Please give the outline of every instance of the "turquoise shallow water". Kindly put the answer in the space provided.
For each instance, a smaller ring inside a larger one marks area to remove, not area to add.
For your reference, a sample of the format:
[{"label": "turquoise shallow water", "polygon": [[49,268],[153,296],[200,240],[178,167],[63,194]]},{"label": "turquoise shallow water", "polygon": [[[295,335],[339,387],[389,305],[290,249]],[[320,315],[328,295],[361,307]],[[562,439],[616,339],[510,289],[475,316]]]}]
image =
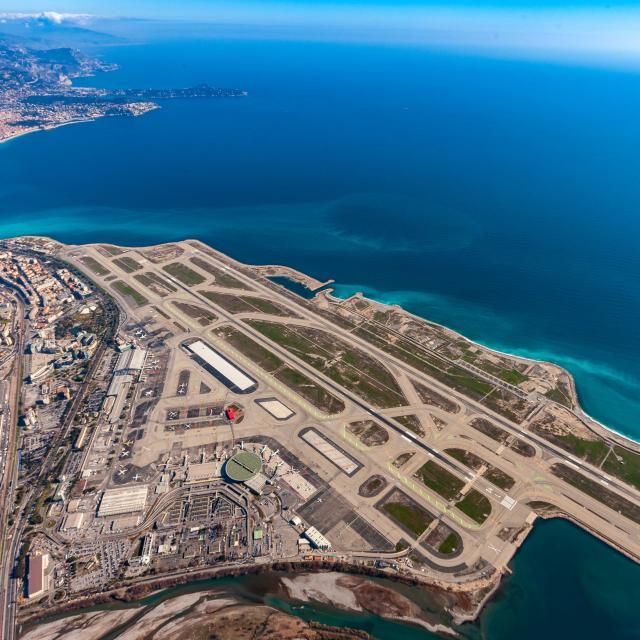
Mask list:
[{"label": "turquoise shallow water", "polygon": [[574,373],[583,405],[590,414],[624,434],[640,439],[640,286],[638,148],[640,141],[640,86],[634,73],[482,59],[411,48],[216,37],[166,41],[104,49],[102,55],[121,64],[119,72],[84,81],[116,86],[186,86],[201,82],[248,89],[247,99],[223,101],[174,101],[139,119],[109,119],[24,137],[0,147],[0,235],[48,234],[70,243],[103,240],[126,244],[144,244],[191,236],[200,238],[244,261],[287,263],[320,278],[335,277],[342,295],[361,289],[380,300],[400,302],[414,312],[454,328],[489,346],[558,362]]}]

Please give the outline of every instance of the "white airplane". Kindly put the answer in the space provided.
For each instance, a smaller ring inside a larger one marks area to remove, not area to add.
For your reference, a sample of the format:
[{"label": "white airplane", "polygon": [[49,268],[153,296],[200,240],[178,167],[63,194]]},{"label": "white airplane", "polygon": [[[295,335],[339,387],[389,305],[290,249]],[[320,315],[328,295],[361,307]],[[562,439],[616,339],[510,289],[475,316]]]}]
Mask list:
[{"label": "white airplane", "polygon": [[153,390],[149,389],[150,390],[145,391],[143,395],[146,397],[152,396],[153,394]]},{"label": "white airplane", "polygon": [[185,424],[184,427],[185,430],[187,430],[191,429],[192,425],[190,424]]},{"label": "white airplane", "polygon": [[138,481],[141,477],[137,472],[133,478],[134,481]]},{"label": "white airplane", "polygon": [[121,468],[120,470],[119,468],[118,475],[120,476],[124,475],[126,473],[126,469],[125,468]]},{"label": "white airplane", "polygon": [[121,457],[123,458],[129,456],[130,452],[129,450],[125,450],[121,453]]},{"label": "white airplane", "polygon": [[267,445],[264,445],[261,450],[260,453],[261,457],[262,456],[267,448],[268,448]]},{"label": "white airplane", "polygon": [[240,446],[241,450],[244,450],[244,443],[245,442],[241,441]]}]

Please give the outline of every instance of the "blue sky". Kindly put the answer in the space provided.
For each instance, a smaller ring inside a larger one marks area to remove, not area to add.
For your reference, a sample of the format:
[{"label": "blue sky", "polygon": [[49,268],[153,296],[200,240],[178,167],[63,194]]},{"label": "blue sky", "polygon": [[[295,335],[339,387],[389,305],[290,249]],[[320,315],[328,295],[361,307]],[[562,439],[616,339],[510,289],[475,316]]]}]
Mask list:
[{"label": "blue sky", "polygon": [[34,12],[48,11],[92,14],[105,17],[126,17],[153,18],[272,27],[300,27],[299,34],[309,37],[320,34],[324,37],[333,30],[336,37],[352,37],[478,50],[488,50],[515,55],[526,52],[527,57],[587,60],[608,63],[612,61],[640,68],[640,0],[616,0],[609,2],[597,0],[449,0],[445,3],[438,0],[0,0],[0,12]]},{"label": "blue sky", "polygon": [[400,0],[172,0],[42,0],[0,0],[0,11],[28,12],[47,11],[94,13],[102,15],[148,17],[164,16],[200,19],[213,18],[220,13],[231,14],[235,12],[241,14],[249,8],[259,13],[266,10],[277,13],[313,13],[319,9],[337,14],[353,11],[371,13],[392,9],[399,12],[433,8],[455,8],[473,10],[483,9],[488,10],[494,9],[511,10],[533,9],[610,10],[638,7],[638,0],[615,0],[611,2],[604,0]]}]

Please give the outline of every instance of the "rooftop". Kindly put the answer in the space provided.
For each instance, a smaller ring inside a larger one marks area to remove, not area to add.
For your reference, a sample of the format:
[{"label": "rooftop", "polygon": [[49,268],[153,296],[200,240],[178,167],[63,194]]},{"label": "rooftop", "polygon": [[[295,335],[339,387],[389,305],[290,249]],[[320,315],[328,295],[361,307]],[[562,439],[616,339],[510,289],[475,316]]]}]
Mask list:
[{"label": "rooftop", "polygon": [[225,473],[231,480],[239,482],[245,482],[255,477],[262,467],[262,462],[259,456],[249,451],[238,451],[231,459],[230,457],[225,466]]}]

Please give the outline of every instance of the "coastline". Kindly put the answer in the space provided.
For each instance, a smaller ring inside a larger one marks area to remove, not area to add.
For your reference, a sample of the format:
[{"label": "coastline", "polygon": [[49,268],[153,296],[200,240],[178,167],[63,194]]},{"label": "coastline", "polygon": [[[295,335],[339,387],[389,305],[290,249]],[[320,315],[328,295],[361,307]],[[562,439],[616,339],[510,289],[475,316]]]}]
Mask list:
[{"label": "coastline", "polygon": [[[458,593],[468,599],[477,594],[483,595],[479,601],[473,601],[473,611],[464,616],[452,613],[455,624],[466,621],[475,621],[498,590],[504,575],[510,571],[497,572],[486,578],[486,584],[468,583],[459,589],[433,579],[417,580],[405,575],[394,575],[379,571],[370,573],[347,563],[338,565],[325,562],[309,567],[302,563],[286,561],[287,568],[294,573],[308,571],[319,573],[338,570],[346,574],[364,573],[373,577],[381,577],[399,583],[421,585],[426,590],[430,589],[450,593]],[[81,598],[68,607],[64,607],[59,611],[72,610],[100,603],[103,595],[108,599],[103,602],[118,600],[130,601],[150,596],[146,589],[151,588],[165,590],[177,584],[189,583],[196,580],[214,577],[234,576],[255,573],[265,569],[282,570],[277,561],[254,567],[244,567],[240,570],[223,567],[219,569],[208,569],[200,571],[159,577],[142,584],[143,592],[130,594],[126,586],[118,587],[111,592],[89,596],[84,604]],[[46,241],[52,244],[54,248],[48,247],[49,251],[54,254],[60,249],[82,245],[66,245],[46,237],[30,236],[33,241]],[[611,541],[604,538],[582,523],[571,518],[566,518],[620,551],[625,552]],[[232,258],[225,256],[228,263],[233,263],[246,270],[250,266],[237,262]],[[404,314],[425,322],[430,322],[399,307]],[[546,362],[515,356],[514,358],[523,362]],[[436,325],[447,331],[462,337],[463,336],[443,325]],[[521,546],[528,533],[528,529],[517,543],[517,547]],[[216,250],[198,241],[191,241],[194,246],[197,242],[212,252]],[[380,616],[391,620],[396,619],[402,621],[402,617]],[[333,297],[330,290],[325,290],[324,295]],[[388,306],[373,300],[376,305]],[[565,371],[567,371],[557,365],[551,365]],[[566,517],[559,512],[558,517]],[[571,373],[566,374],[572,379]],[[27,239],[22,235],[21,240]],[[484,345],[478,345],[484,349]],[[285,564],[283,560],[280,565]]]},{"label": "coastline", "polygon": [[[44,127],[35,127],[0,140],[0,145],[5,144],[25,136],[40,132],[46,132],[72,125],[90,123],[95,122],[101,119],[112,117],[122,117],[120,116],[113,116],[111,113],[84,119],[78,119],[66,122],[43,126]],[[161,108],[159,104],[155,104],[142,113],[130,114],[130,117],[136,118]]]},{"label": "coastline", "polygon": [[[341,297],[336,294],[334,287],[328,286],[336,283],[335,279],[330,278],[323,281],[296,268],[278,264],[261,265],[257,264],[246,264],[230,258],[235,263],[241,266],[248,266],[260,272],[268,273],[272,271],[304,286],[313,294],[318,291],[317,295],[322,295],[328,297],[336,303],[343,303],[356,297],[373,303],[381,307],[397,309],[403,314],[420,322],[425,322],[436,327],[496,356],[508,358],[529,365],[536,364],[544,366],[551,366],[566,375],[570,382],[572,398],[577,408],[564,407],[569,411],[589,429],[601,429],[606,437],[609,433],[622,440],[621,445],[635,449],[640,446],[640,436],[637,440],[604,423],[586,412],[582,406],[574,375],[569,369],[550,360],[543,360],[517,354],[490,346],[478,340],[474,340],[453,328],[412,312],[408,310],[400,304],[381,301],[367,295],[362,291],[357,291],[346,297]],[[209,246],[201,240],[195,240],[205,246]],[[298,295],[294,292],[290,291],[294,295]]]},{"label": "coastline", "polygon": [[[593,430],[585,422],[590,422],[597,429],[602,429],[604,436],[613,436],[620,439],[622,446],[640,451],[640,438],[636,440],[603,423],[586,412],[582,406],[573,374],[563,366],[551,361],[532,358],[493,348],[470,338],[450,327],[414,313],[397,304],[389,304],[366,296],[361,292],[356,292],[345,298],[334,295],[334,290],[330,285],[335,283],[334,279],[330,278],[323,281],[296,268],[284,265],[244,263],[212,247],[200,239],[185,237],[170,241],[166,241],[159,244],[178,242],[196,243],[215,253],[221,258],[240,268],[249,268],[261,274],[263,270],[283,270],[283,275],[309,289],[307,283],[318,285],[312,291],[322,288],[321,295],[326,296],[338,304],[355,297],[371,302],[378,306],[398,310],[403,314],[420,322],[432,325],[494,355],[505,357],[524,363],[550,366],[567,376],[571,385],[571,390],[576,408],[563,407],[569,411],[589,429]],[[51,236],[30,235],[11,237],[4,240],[15,240],[20,238],[42,240],[61,246],[74,246],[57,240]],[[158,244],[132,245],[139,249],[150,249]],[[280,285],[270,283],[287,291],[301,300],[300,296]]]},{"label": "coastline", "polygon": [[[40,618],[44,621],[111,604],[135,605],[149,598],[162,595],[174,588],[186,586],[196,589],[204,588],[200,583],[204,581],[214,582],[220,580],[261,574],[265,572],[281,573],[280,580],[284,577],[292,580],[297,577],[333,574],[347,578],[380,579],[399,585],[421,589],[426,593],[456,597],[460,594],[462,601],[468,604],[470,590],[450,590],[434,581],[420,581],[408,576],[386,573],[382,570],[343,563],[338,564],[326,561],[280,561],[251,566],[207,568],[168,575],[150,577],[142,582],[136,581],[91,595],[80,595],[72,600],[48,607],[46,616],[36,609],[21,609],[16,622],[21,625],[40,624]],[[475,585],[473,591],[486,591],[470,613],[457,614],[448,609],[441,612],[451,616],[454,625],[476,621],[501,584],[502,574],[496,574],[487,584]],[[445,627],[444,623],[431,623],[375,612],[380,618],[419,625],[435,632],[437,626]],[[397,594],[390,585],[380,588]],[[348,612],[349,607],[337,607]]]},{"label": "coastline", "polygon": [[[421,322],[426,322],[456,336],[477,347],[497,356],[506,357],[520,362],[529,364],[550,365],[567,375],[570,381],[572,393],[577,409],[567,408],[580,420],[590,422],[595,426],[624,440],[632,447],[640,447],[640,438],[637,440],[620,432],[587,413],[582,406],[574,375],[565,367],[552,361],[533,358],[498,349],[468,337],[457,330],[412,312],[408,310],[399,304],[390,304],[367,296],[362,292],[356,292],[344,298],[338,296],[332,287],[323,290],[322,294],[339,303],[355,298],[359,298],[370,301],[380,306],[390,308],[396,308],[404,314]],[[292,268],[291,273],[301,273]],[[327,283],[336,282],[329,279]],[[589,428],[589,424],[584,424]],[[317,280],[309,276],[313,280]]]},{"label": "coastline", "polygon": [[[283,270],[282,275],[308,288],[307,283],[317,285],[312,291],[322,288],[320,295],[327,296],[338,304],[355,297],[361,298],[381,307],[399,310],[403,314],[420,322],[432,325],[494,355],[505,357],[524,363],[550,366],[566,375],[570,382],[576,409],[563,407],[569,411],[589,429],[593,430],[587,422],[591,423],[595,428],[604,431],[602,435],[620,439],[622,446],[640,451],[640,438],[636,440],[603,423],[586,412],[582,406],[573,374],[563,366],[551,361],[532,358],[493,348],[473,339],[446,325],[436,322],[412,312],[397,304],[389,304],[366,296],[361,292],[356,292],[345,298],[334,295],[334,288],[326,285],[334,284],[335,280],[330,278],[323,281],[296,268],[285,265],[244,263],[218,250],[201,240],[187,236],[179,239],[166,241],[158,244],[165,244],[172,242],[181,242],[196,243],[217,254],[221,259],[226,260],[240,268],[249,268],[261,274],[263,270]],[[20,236],[4,239],[9,240],[21,238],[28,238],[47,241],[62,246],[72,246],[49,236],[32,235],[34,236]],[[159,245],[145,245],[132,245],[139,249],[148,249]],[[300,296],[280,285],[270,283],[287,291],[301,300]]]},{"label": "coastline", "polygon": [[94,122],[98,119],[96,118],[90,118],[86,119],[82,119],[40,127],[35,127],[0,140],[0,145],[16,140],[19,138],[32,134],[40,132],[45,132],[49,131],[70,125]]}]

